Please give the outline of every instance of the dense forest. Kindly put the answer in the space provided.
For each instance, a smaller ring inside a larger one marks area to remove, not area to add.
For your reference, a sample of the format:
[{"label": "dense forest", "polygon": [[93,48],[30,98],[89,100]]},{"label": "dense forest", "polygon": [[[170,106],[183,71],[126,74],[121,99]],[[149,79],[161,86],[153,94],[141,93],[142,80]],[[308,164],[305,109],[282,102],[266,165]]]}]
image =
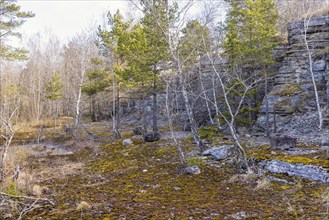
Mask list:
[{"label": "dense forest", "polygon": [[329,154],[328,124],[329,74],[329,2],[324,0],[208,0],[201,1],[129,0],[129,6],[136,16],[120,11],[106,14],[104,21],[80,32],[67,43],[62,43],[52,31],[39,32],[29,39],[27,48],[12,46],[12,38],[23,37],[19,32],[19,28],[34,17],[34,13],[22,11],[17,1],[0,0],[0,121],[1,147],[0,176],[0,219],[255,219],[328,218],[329,198],[328,182]]}]

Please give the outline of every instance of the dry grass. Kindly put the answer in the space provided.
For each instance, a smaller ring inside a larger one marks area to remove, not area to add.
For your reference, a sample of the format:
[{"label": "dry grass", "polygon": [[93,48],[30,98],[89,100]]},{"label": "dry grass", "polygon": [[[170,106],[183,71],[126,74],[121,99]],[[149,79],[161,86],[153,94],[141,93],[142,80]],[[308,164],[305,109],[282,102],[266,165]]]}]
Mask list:
[{"label": "dry grass", "polygon": [[255,181],[256,177],[254,173],[249,173],[245,174],[236,174],[231,177],[228,181],[230,183],[242,182],[249,183]]},{"label": "dry grass", "polygon": [[257,181],[257,185],[254,190],[256,191],[263,190],[268,190],[272,188],[271,182],[268,178],[264,177],[258,180]]},{"label": "dry grass", "polygon": [[326,210],[326,213],[329,217],[329,188],[325,189],[327,190],[324,190],[322,194],[320,199],[320,203],[324,206]]},{"label": "dry grass", "polygon": [[92,206],[88,203],[84,201],[82,201],[78,204],[77,205],[77,210],[86,210],[91,208]]},{"label": "dry grass", "polygon": [[59,159],[52,165],[48,167],[44,167],[38,174],[38,178],[42,180],[45,179],[53,179],[51,178],[57,179],[61,179],[66,177],[69,175],[75,174],[81,170],[84,166],[84,163],[80,163],[80,162],[77,163],[69,161],[63,158]]}]

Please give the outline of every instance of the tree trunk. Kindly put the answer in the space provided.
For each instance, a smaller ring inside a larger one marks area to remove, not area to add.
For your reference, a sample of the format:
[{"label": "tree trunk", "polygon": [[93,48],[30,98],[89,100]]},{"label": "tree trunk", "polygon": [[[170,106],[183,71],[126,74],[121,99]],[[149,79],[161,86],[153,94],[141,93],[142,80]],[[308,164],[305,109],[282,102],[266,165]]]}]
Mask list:
[{"label": "tree trunk", "polygon": [[200,151],[203,152],[205,149],[204,145],[201,140],[199,133],[198,135],[198,130],[196,124],[192,110],[191,105],[190,105],[187,91],[185,83],[183,81],[181,73],[179,73],[179,80],[181,85],[181,89],[183,97],[187,115],[188,115],[189,120],[191,127],[191,131],[195,141]]},{"label": "tree trunk", "polygon": [[[142,95],[142,108],[143,128],[144,132],[147,133],[147,119],[146,115],[147,117],[146,108],[147,102],[146,100],[145,93],[143,92]],[[142,92],[143,90],[144,92],[144,85],[143,83],[142,85]]]},{"label": "tree trunk", "polygon": [[307,39],[307,34],[308,24],[309,20],[304,20],[304,32],[303,36],[306,49],[308,54],[308,58],[309,70],[311,75],[313,87],[314,87],[314,91],[316,103],[318,115],[319,124],[318,126],[319,130],[322,130],[323,126],[323,119],[322,112],[320,104],[319,96],[314,74],[313,69],[313,61],[312,56]]},{"label": "tree trunk", "polygon": [[158,127],[157,123],[158,117],[157,119],[158,114],[157,99],[157,87],[156,76],[155,74],[157,73],[154,73],[153,90],[153,124],[152,129],[153,127],[153,132],[158,132]]},{"label": "tree trunk", "polygon": [[241,145],[236,134],[236,132],[233,126],[234,122],[232,120],[231,123],[228,124],[229,126],[230,131],[235,144],[236,144],[237,147],[242,156],[242,168],[248,168],[247,159],[246,153],[244,149]]},{"label": "tree trunk", "polygon": [[183,166],[187,166],[187,162],[184,154],[179,142],[177,140],[173,129],[172,122],[172,116],[170,115],[169,100],[169,82],[167,82],[166,87],[166,110],[168,121],[169,128],[171,133],[171,135],[175,143],[176,148],[178,152],[181,162]]},{"label": "tree trunk", "polygon": [[268,81],[267,70],[265,70],[265,100],[266,116],[266,137],[268,138],[270,137],[270,133],[269,118],[269,109],[268,92]]},{"label": "tree trunk", "polygon": [[74,125],[75,129],[77,127],[80,120],[80,116],[81,112],[79,111],[81,111],[80,106],[82,93],[82,89],[84,74],[85,70],[81,70],[83,71],[80,77],[79,87],[78,92],[78,94],[76,102],[76,106],[75,119]]},{"label": "tree trunk", "polygon": [[114,137],[114,138],[119,139],[121,138],[121,135],[119,131],[117,126],[116,111],[117,111],[116,106],[116,99],[115,82],[115,77],[113,73],[112,78],[112,126]]}]

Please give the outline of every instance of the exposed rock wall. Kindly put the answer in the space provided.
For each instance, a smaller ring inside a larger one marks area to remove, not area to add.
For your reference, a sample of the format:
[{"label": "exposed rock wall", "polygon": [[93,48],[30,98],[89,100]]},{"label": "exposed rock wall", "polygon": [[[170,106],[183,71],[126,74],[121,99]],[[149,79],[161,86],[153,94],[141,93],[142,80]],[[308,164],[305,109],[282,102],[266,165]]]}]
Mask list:
[{"label": "exposed rock wall", "polygon": [[[260,111],[260,115],[257,122],[256,131],[261,132],[265,131],[266,125],[266,119],[265,115],[266,111],[265,104],[267,98],[269,102],[270,124],[272,131],[295,133],[301,134],[311,132],[317,129],[318,119],[316,113],[316,105],[310,69],[309,54],[312,58],[312,68],[320,98],[320,104],[323,109],[326,123],[328,115],[327,108],[329,97],[329,16],[322,16],[313,18],[309,20],[293,22],[288,25],[288,44],[286,50],[286,54],[283,60],[282,66],[279,70],[274,80],[274,86],[268,96],[264,98]],[[307,44],[309,48],[307,51]]]}]

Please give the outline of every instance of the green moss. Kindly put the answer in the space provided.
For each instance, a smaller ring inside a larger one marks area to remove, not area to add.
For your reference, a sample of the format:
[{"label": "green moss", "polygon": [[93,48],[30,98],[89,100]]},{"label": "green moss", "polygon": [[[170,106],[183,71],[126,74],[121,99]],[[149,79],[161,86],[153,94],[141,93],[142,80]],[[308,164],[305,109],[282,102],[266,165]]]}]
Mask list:
[{"label": "green moss", "polygon": [[206,139],[209,140],[215,137],[218,137],[219,134],[216,126],[210,126],[208,127],[202,128],[198,130],[198,133],[202,139]]},{"label": "green moss", "polygon": [[195,165],[200,166],[204,165],[204,162],[202,158],[200,157],[188,157],[187,159],[186,157],[187,163],[189,166],[193,166]]},{"label": "green moss", "polygon": [[8,194],[16,196],[20,196],[21,192],[20,192],[16,183],[11,182],[3,191]]},{"label": "green moss", "polygon": [[288,96],[301,93],[302,91],[300,87],[301,86],[300,83],[296,83],[292,84],[286,84],[282,85],[279,87],[274,91],[273,91],[271,95],[282,96]]},{"label": "green moss", "polygon": [[[234,168],[228,166],[218,167],[203,165],[201,174],[192,176],[184,174],[176,149],[168,140],[151,143],[136,143],[128,148],[122,146],[122,140],[112,140],[100,147],[101,153],[95,156],[90,149],[73,155],[67,159],[78,161],[86,161],[86,167],[83,171],[62,179],[50,181],[49,189],[57,194],[48,196],[55,202],[55,206],[50,209],[37,209],[27,214],[27,219],[61,219],[65,218],[74,219],[80,219],[81,213],[76,210],[76,204],[83,200],[96,207],[92,210],[84,210],[82,218],[87,219],[202,219],[210,218],[215,219],[223,219],[239,212],[254,213],[250,218],[258,217],[264,219],[288,219],[293,218],[294,213],[287,213],[287,203],[283,202],[285,198],[289,197],[289,202],[295,206],[304,209],[305,218],[315,219],[323,209],[319,208],[314,212],[313,207],[318,207],[317,201],[320,190],[319,185],[312,185],[308,182],[302,182],[303,186],[297,191],[296,196],[290,192],[296,187],[279,183],[273,183],[274,187],[264,193],[263,191],[255,191],[255,180],[248,182],[237,182],[233,184],[228,181],[235,172]],[[248,155],[260,158],[271,158],[285,157],[280,151],[273,155],[269,146],[249,148]],[[182,147],[185,152],[196,147],[182,140]],[[201,158],[193,157],[188,159],[191,164],[203,164]],[[309,200],[304,198],[309,192]],[[302,216],[301,212],[294,215]]]},{"label": "green moss", "polygon": [[287,162],[294,163],[298,163],[302,164],[311,165],[321,166],[325,168],[329,168],[329,161],[328,159],[314,158],[303,156],[285,156],[283,157],[278,157],[277,159]]}]

